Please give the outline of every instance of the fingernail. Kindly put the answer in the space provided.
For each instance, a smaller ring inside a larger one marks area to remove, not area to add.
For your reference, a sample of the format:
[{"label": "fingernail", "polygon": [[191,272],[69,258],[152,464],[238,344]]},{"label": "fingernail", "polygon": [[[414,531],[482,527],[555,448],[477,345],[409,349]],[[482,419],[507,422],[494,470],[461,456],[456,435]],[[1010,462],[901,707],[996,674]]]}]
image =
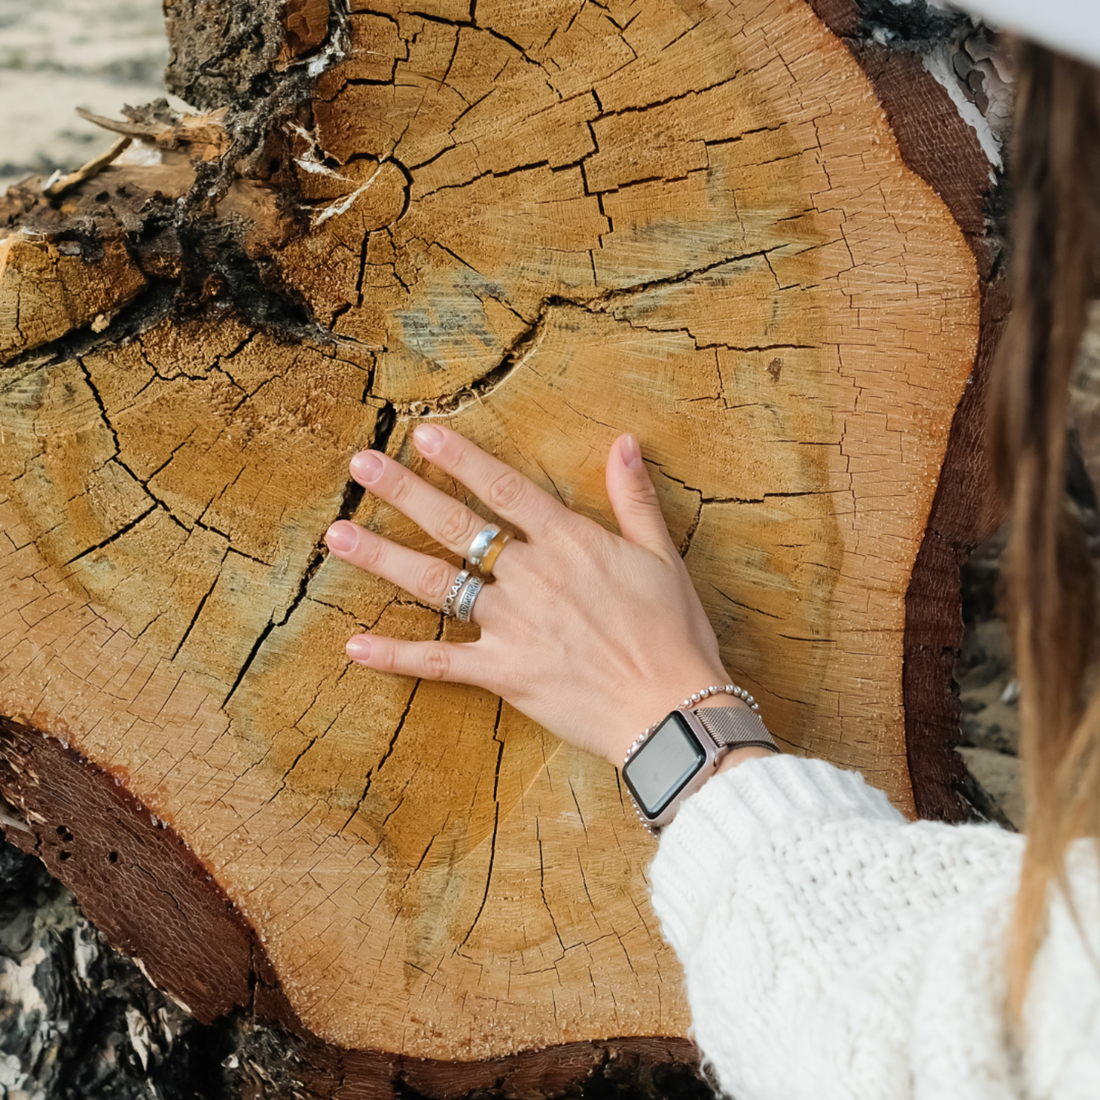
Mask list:
[{"label": "fingernail", "polygon": [[441,448],[444,437],[442,431],[433,425],[423,424],[417,426],[413,433],[416,445],[421,451],[427,454],[434,454]]},{"label": "fingernail", "polygon": [[380,476],[383,466],[382,460],[378,454],[369,450],[360,452],[353,457],[350,464],[351,471],[358,481],[368,483],[375,481]]},{"label": "fingernail", "polygon": [[371,652],[371,640],[366,636],[360,636],[352,637],[346,644],[346,651],[348,656],[355,660],[364,661],[369,659]]},{"label": "fingernail", "polygon": [[642,468],[642,462],[640,450],[637,442],[635,438],[632,434],[627,434],[622,440],[620,447],[620,453],[623,461],[626,466],[634,470],[638,470]]},{"label": "fingernail", "polygon": [[346,521],[338,521],[332,524],[326,533],[325,540],[328,547],[332,550],[338,552],[347,552],[353,550],[357,542],[357,533],[353,525]]}]

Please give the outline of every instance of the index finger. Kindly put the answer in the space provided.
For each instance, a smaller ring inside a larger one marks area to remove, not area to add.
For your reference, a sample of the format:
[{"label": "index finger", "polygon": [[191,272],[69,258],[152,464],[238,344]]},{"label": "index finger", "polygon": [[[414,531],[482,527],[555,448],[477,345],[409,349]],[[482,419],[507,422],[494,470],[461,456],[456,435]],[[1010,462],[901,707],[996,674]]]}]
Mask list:
[{"label": "index finger", "polygon": [[550,534],[572,519],[574,513],[513,468],[490,455],[456,432],[435,424],[422,423],[412,432],[416,448],[437,467],[454,477],[473,492],[495,513],[524,531],[529,540],[535,541]]}]

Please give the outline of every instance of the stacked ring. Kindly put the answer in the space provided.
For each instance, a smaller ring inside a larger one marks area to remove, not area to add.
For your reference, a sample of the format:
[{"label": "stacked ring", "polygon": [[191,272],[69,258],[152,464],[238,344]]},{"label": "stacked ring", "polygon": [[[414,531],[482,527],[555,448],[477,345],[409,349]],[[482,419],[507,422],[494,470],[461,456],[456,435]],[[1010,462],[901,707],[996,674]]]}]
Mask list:
[{"label": "stacked ring", "polygon": [[488,545],[477,564],[483,576],[492,576],[494,566],[501,552],[512,537],[509,533],[498,530],[489,541]]},{"label": "stacked ring", "polygon": [[475,602],[485,584],[479,577],[470,576],[463,585],[458,601],[455,615],[459,622],[465,623],[470,622]]},{"label": "stacked ring", "polygon": [[500,532],[500,527],[490,523],[482,529],[474,538],[468,551],[467,558],[471,565],[476,567],[480,566],[484,555],[491,545],[493,540]]},{"label": "stacked ring", "polygon": [[452,616],[454,613],[454,605],[459,593],[463,586],[471,576],[470,571],[464,569],[459,572],[453,582],[446,596],[442,606],[442,613],[446,616]]}]

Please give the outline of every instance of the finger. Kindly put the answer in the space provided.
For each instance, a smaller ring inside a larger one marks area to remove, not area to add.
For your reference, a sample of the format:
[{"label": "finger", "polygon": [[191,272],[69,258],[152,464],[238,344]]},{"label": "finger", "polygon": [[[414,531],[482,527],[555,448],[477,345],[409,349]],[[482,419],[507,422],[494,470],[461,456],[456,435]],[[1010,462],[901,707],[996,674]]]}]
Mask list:
[{"label": "finger", "polygon": [[668,531],[653,484],[643,461],[638,443],[633,435],[625,434],[617,439],[610,449],[606,472],[607,491],[623,538],[664,556],[677,553]]},{"label": "finger", "polygon": [[456,567],[437,558],[404,547],[348,521],[337,521],[326,532],[325,540],[328,547],[335,556],[397,585],[421,601],[437,607],[442,605],[459,571]]},{"label": "finger", "polygon": [[465,558],[475,536],[486,524],[485,519],[446,493],[430,485],[398,462],[377,451],[361,451],[352,458],[350,468],[353,477],[363,486],[398,509],[442,545]]},{"label": "finger", "polygon": [[474,493],[500,517],[515,524],[533,541],[538,541],[572,522],[573,513],[513,468],[493,457],[454,431],[432,424],[421,423],[414,431],[413,438],[418,450],[436,466],[456,478]]},{"label": "finger", "polygon": [[484,662],[477,643],[449,643],[438,641],[410,641],[375,635],[357,635],[349,640],[346,646],[347,655],[358,664],[380,671],[401,674],[421,679],[468,683],[480,686],[488,686],[482,679]]}]

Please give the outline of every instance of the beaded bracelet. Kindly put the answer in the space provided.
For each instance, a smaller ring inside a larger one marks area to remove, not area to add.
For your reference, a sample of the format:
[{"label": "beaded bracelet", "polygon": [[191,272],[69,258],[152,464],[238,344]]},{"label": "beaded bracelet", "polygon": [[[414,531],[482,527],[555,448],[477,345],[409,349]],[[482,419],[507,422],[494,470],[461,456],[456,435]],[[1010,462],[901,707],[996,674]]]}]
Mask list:
[{"label": "beaded bracelet", "polygon": [[743,689],[733,684],[728,684],[723,687],[713,686],[703,688],[700,692],[692,694],[674,709],[690,709],[704,699],[720,693],[730,694],[741,699],[755,711],[759,712],[759,706],[755,701],[752,695]]}]

